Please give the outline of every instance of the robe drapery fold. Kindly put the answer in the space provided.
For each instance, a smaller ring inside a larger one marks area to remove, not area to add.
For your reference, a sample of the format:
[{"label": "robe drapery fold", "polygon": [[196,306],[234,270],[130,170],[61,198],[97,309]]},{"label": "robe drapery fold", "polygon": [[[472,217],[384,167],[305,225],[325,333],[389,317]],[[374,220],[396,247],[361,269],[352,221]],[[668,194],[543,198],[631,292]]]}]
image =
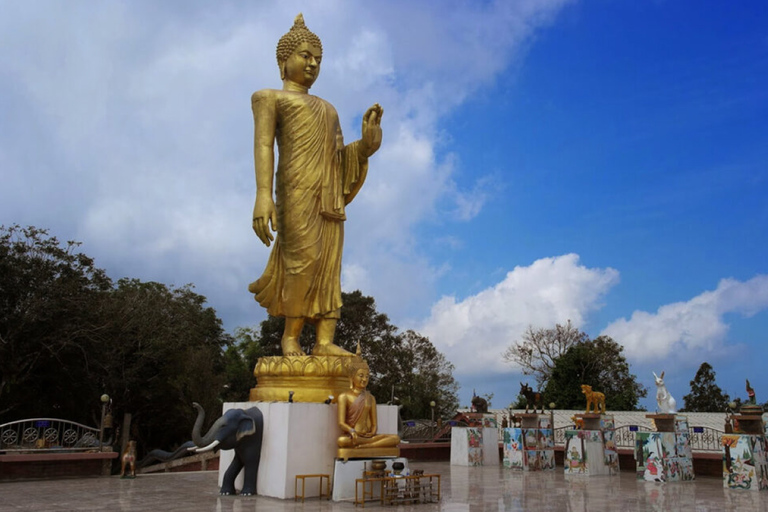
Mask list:
[{"label": "robe drapery fold", "polygon": [[264,274],[248,287],[256,299],[272,316],[299,317],[312,319],[338,318],[341,305],[341,269],[345,207],[355,196],[364,182],[367,172],[367,158],[360,164],[357,141],[345,147],[336,110],[331,104],[315,96],[285,91],[258,91],[253,97],[254,118],[263,115],[275,117],[277,127],[275,136],[279,153],[275,182],[275,201],[277,216],[277,235]]},{"label": "robe drapery fold", "polygon": [[367,390],[363,390],[355,399],[352,403],[348,405],[347,412],[346,424],[354,428],[365,412],[366,410],[366,405],[368,394]]}]

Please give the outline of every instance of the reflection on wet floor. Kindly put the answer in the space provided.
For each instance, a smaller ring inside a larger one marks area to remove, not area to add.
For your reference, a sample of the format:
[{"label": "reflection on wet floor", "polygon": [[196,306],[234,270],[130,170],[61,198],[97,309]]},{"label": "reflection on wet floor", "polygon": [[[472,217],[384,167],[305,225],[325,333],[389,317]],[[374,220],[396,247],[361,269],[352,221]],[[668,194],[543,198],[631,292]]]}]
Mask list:
[{"label": "reflection on wet floor", "polygon": [[[768,492],[724,489],[721,478],[699,477],[694,482],[656,483],[637,480],[633,472],[625,472],[613,477],[565,476],[561,467],[553,471],[531,473],[511,470],[499,466],[483,467],[450,466],[448,462],[425,462],[411,461],[411,468],[442,474],[442,499],[440,503],[391,507],[395,510],[458,512],[542,511],[592,512],[607,511],[739,511],[768,510]],[[194,472],[141,475],[134,480],[123,480],[118,477],[0,483],[0,511],[83,511],[110,510],[129,511],[242,512],[269,511],[316,512],[355,510],[354,503],[309,499],[305,503],[262,497],[219,497],[216,472]],[[376,503],[368,503],[365,508],[382,508]]]}]

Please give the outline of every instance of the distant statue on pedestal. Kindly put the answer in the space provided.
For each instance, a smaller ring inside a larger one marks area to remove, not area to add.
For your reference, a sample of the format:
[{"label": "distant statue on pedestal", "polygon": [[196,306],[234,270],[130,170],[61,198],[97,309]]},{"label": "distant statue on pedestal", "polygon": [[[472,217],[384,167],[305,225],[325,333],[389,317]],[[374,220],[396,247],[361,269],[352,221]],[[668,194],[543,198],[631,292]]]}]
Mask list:
[{"label": "distant statue on pedestal", "polygon": [[581,385],[581,389],[586,398],[587,403],[586,410],[586,414],[592,413],[601,414],[605,414],[605,395],[601,392],[594,391],[590,385]]},{"label": "distant statue on pedestal", "polygon": [[669,392],[666,387],[663,379],[666,372],[662,371],[660,376],[658,376],[653,372],[654,377],[657,388],[657,392],[656,396],[658,412],[664,414],[676,414],[676,401]]},{"label": "distant statue on pedestal", "polygon": [[751,386],[748,379],[746,379],[746,389],[748,396],[748,400],[747,398],[746,404],[751,405],[757,405],[755,392],[754,390]]}]

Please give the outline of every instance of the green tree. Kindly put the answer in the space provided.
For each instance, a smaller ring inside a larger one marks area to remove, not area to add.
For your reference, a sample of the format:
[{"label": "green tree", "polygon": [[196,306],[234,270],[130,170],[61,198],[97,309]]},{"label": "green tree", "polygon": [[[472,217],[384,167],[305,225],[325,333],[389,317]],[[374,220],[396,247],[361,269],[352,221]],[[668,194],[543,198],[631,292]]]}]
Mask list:
[{"label": "green tree", "polygon": [[104,333],[100,359],[102,368],[100,378],[92,378],[113,398],[117,412],[131,412],[136,426],[132,434],[141,446],[152,448],[172,446],[187,439],[196,414],[191,402],[199,402],[214,416],[221,403],[220,397],[226,390],[226,361],[223,352],[234,343],[232,338],[224,332],[221,322],[212,308],[205,306],[206,298],[194,292],[191,285],[175,288],[154,282],[144,282],[134,279],[121,279],[102,308],[110,323]]},{"label": "green tree", "polygon": [[[99,396],[78,396],[70,391],[54,393],[64,383],[71,384],[82,378],[82,374],[92,368],[94,351],[105,321],[99,314],[99,301],[110,289],[111,281],[101,269],[96,268],[92,259],[76,250],[80,244],[73,241],[62,244],[45,229],[15,226],[0,228],[0,418],[22,417],[44,412],[51,415],[51,409],[43,411],[43,407],[69,411],[82,401],[92,399],[97,405]],[[78,419],[87,420],[82,408],[77,409]]]},{"label": "green tree", "polygon": [[431,401],[435,402],[435,417],[446,418],[452,417],[458,407],[458,385],[452,375],[454,367],[434,346],[428,338],[408,329],[401,337],[410,365],[405,373],[400,376],[400,382],[396,381],[398,376],[394,375],[390,376],[396,383],[394,385],[402,407],[401,414],[403,418],[431,418]]},{"label": "green tree", "polygon": [[134,424],[131,434],[141,448],[168,447],[188,439],[195,415],[191,402],[198,401],[211,411],[218,409],[226,380],[224,350],[232,345],[233,339],[224,332],[215,311],[205,305],[206,299],[188,286],[174,288],[158,283],[123,279],[114,284],[91,258],[77,251],[78,242],[61,243],[41,228],[0,227],[0,422],[30,417],[53,416],[93,425],[100,421],[100,396],[105,392],[112,397],[114,414],[119,423],[124,412],[132,413]]},{"label": "green tree", "polygon": [[700,366],[690,384],[690,393],[683,397],[684,407],[681,411],[694,412],[721,412],[725,411],[730,400],[729,395],[723,392],[719,386],[715,383],[715,372],[712,366],[708,362],[703,362]]},{"label": "green tree", "polygon": [[514,342],[502,355],[505,361],[520,367],[524,375],[533,375],[538,389],[544,388],[554,369],[556,360],[568,351],[572,346],[588,341],[588,335],[574,327],[569,319],[565,325],[558,324],[553,328],[548,329],[542,328],[534,330],[532,326],[528,327],[521,340]]},{"label": "green tree", "polygon": [[584,407],[585,398],[581,391],[580,384],[592,385],[593,390],[605,393],[607,408],[615,410],[638,410],[638,403],[640,398],[647,396],[647,389],[636,381],[636,376],[630,373],[628,363],[622,354],[623,348],[610,337],[601,336],[593,340],[584,341],[573,345],[561,356],[557,358],[550,378],[544,391],[545,401],[555,402],[558,409],[578,409]]},{"label": "green tree", "polygon": [[518,394],[514,401],[510,403],[507,407],[507,409],[525,409],[527,402],[527,400],[525,396],[521,394]]},{"label": "green tree", "polygon": [[250,389],[256,385],[256,379],[253,372],[259,358],[266,356],[265,352],[260,340],[259,333],[252,327],[237,327],[234,332],[234,343],[226,349],[224,354],[226,382],[224,386],[225,390],[221,398],[226,402],[240,402],[249,400]]}]

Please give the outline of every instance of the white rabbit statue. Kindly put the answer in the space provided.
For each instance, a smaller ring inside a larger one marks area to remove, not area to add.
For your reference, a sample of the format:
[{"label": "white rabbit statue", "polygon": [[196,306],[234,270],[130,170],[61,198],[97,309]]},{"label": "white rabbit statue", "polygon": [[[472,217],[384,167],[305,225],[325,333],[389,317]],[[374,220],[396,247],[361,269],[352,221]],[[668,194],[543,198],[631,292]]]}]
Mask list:
[{"label": "white rabbit statue", "polygon": [[656,397],[658,409],[658,412],[665,414],[676,414],[676,401],[667,390],[663,380],[664,376],[664,371],[662,371],[660,376],[658,376],[653,372],[657,389]]}]

